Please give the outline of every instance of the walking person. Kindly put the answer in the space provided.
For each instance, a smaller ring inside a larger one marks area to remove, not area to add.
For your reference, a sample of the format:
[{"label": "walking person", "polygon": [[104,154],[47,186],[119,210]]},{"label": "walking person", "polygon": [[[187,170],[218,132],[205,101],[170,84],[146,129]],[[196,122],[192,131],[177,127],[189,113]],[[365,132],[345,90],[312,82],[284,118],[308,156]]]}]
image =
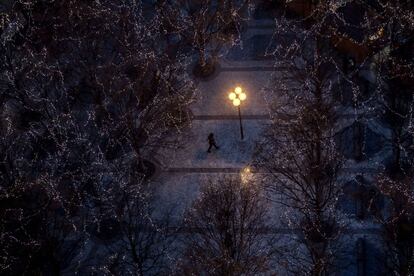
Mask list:
[{"label": "walking person", "polygon": [[207,151],[209,153],[211,152],[211,148],[214,146],[216,149],[220,149],[219,148],[216,144],[214,136],[213,132],[212,134],[211,132],[208,136],[208,140],[207,138],[209,145],[209,147]]}]

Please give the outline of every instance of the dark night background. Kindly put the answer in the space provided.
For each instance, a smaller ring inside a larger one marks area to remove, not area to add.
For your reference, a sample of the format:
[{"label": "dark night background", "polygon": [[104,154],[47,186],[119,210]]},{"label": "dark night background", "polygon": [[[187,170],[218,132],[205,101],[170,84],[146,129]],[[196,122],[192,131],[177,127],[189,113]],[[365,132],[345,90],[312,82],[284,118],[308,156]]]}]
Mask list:
[{"label": "dark night background", "polygon": [[414,43],[414,2],[407,0],[38,0],[0,0],[0,275],[405,275],[414,275],[414,129],[413,125]]}]

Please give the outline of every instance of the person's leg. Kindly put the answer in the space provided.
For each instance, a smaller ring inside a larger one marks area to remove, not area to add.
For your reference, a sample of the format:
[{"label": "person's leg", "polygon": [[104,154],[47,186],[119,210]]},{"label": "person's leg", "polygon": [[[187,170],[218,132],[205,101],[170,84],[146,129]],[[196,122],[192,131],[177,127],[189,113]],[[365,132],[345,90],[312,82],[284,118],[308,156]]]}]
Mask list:
[{"label": "person's leg", "polygon": [[214,144],[213,144],[216,149],[220,149],[219,148],[216,144],[215,142]]},{"label": "person's leg", "polygon": [[207,152],[211,152],[211,147],[212,149],[213,144],[209,143],[209,147],[207,151]]}]

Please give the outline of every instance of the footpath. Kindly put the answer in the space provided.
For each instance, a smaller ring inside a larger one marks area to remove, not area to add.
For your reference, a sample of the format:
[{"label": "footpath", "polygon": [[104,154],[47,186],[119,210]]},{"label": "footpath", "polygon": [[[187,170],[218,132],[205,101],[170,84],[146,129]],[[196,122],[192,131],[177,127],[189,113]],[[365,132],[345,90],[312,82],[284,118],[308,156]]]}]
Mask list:
[{"label": "footpath", "polygon": [[[206,81],[198,80],[197,89],[198,100],[190,107],[193,114],[193,121],[190,129],[177,138],[185,145],[177,150],[164,150],[156,153],[162,168],[157,178],[158,194],[161,203],[168,208],[175,208],[178,216],[186,209],[197,196],[199,191],[199,184],[226,174],[240,174],[248,166],[252,159],[256,143],[260,137],[260,133],[269,121],[268,113],[263,91],[275,70],[272,59],[264,56],[268,43],[271,39],[274,21],[269,19],[252,19],[242,35],[243,44],[241,48],[237,46],[229,51],[227,55],[222,58],[214,76]],[[241,141],[238,112],[227,96],[236,86],[240,86],[247,95],[247,99],[242,102],[241,110],[245,138]],[[209,133],[214,133],[219,150],[213,148],[211,153],[207,153],[208,145],[207,138]]]}]

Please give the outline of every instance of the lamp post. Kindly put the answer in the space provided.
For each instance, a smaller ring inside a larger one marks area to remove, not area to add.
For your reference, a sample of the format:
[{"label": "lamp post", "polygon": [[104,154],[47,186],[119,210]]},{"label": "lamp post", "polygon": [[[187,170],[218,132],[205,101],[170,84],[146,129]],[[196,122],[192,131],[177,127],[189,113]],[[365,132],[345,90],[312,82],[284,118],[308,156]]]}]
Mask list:
[{"label": "lamp post", "polygon": [[241,138],[243,141],[244,137],[241,114],[240,105],[242,101],[246,100],[247,97],[245,93],[244,94],[241,87],[236,87],[234,90],[234,92],[230,92],[229,97],[229,98],[232,102],[234,106],[238,107],[238,111],[240,126],[240,130]]}]

